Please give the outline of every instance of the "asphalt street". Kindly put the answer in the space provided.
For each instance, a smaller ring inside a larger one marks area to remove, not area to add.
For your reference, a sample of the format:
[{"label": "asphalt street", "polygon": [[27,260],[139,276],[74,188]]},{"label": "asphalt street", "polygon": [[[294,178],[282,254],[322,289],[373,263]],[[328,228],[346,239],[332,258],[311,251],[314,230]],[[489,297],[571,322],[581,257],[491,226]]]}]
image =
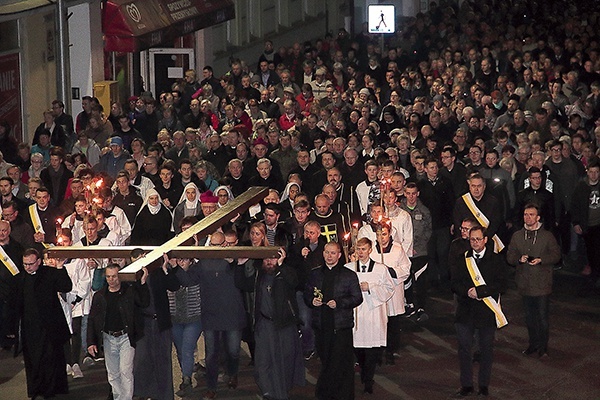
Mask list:
[{"label": "asphalt street", "polygon": [[[532,356],[525,356],[520,352],[527,347],[527,332],[520,300],[513,283],[502,299],[502,305],[509,320],[509,325],[498,331],[496,337],[493,372],[489,398],[506,399],[600,399],[600,296],[598,292],[583,296],[581,290],[582,279],[579,274],[580,266],[570,264],[555,272],[555,289],[551,299],[550,338],[549,357],[542,359]],[[453,324],[453,296],[447,289],[430,294],[429,320],[420,325],[405,319],[402,331],[402,347],[395,360],[395,365],[381,365],[376,371],[374,395],[365,394],[358,378],[355,386],[357,398],[396,399],[448,399],[459,387],[457,348]],[[70,395],[57,396],[57,400],[105,400],[109,391],[104,364],[100,363],[84,369],[85,378],[73,380],[69,377]],[[13,358],[9,351],[0,351],[0,399],[26,399],[25,371],[21,358]],[[229,391],[224,383],[219,387],[218,399],[260,399],[247,353],[242,354],[238,389]],[[291,393],[291,400],[314,399],[314,387],[319,369],[319,360],[314,358],[306,363],[307,386],[295,388]],[[200,375],[200,382],[194,381],[195,389],[191,399],[200,399],[205,382]],[[181,380],[179,368],[174,357],[174,382],[177,387]]]}]

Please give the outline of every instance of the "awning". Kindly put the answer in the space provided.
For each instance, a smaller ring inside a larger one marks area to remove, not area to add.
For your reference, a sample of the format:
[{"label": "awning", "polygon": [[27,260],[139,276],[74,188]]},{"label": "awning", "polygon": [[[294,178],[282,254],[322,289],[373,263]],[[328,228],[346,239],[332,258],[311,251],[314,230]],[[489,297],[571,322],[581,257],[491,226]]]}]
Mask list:
[{"label": "awning", "polygon": [[176,38],[193,32],[235,18],[234,0],[109,0],[104,4],[103,21],[103,30],[105,38],[105,50],[121,52],[135,52],[171,42]]},{"label": "awning", "polygon": [[14,14],[46,6],[53,5],[55,1],[43,0],[6,0],[4,1],[0,1],[0,15]]}]

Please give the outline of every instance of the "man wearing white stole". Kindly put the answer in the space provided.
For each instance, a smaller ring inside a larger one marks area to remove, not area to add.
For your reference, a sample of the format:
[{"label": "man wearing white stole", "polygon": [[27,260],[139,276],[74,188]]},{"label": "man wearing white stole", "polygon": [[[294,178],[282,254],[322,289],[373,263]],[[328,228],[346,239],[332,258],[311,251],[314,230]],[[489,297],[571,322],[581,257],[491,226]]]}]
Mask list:
[{"label": "man wearing white stole", "polygon": [[357,273],[363,298],[363,303],[354,309],[355,317],[355,324],[353,330],[353,341],[354,349],[360,368],[361,381],[364,385],[364,391],[372,394],[374,381],[373,379],[377,362],[380,360],[382,348],[387,344],[386,336],[387,320],[386,302],[393,296],[395,286],[391,276],[385,265],[374,261],[370,257],[372,250],[372,242],[367,238],[360,238],[356,244],[356,252],[354,256],[355,261],[345,264],[345,267],[351,269]]},{"label": "man wearing white stole", "polygon": [[493,355],[493,343],[496,329],[505,326],[507,322],[500,305],[500,294],[506,291],[507,283],[507,268],[503,257],[494,252],[491,239],[489,247],[486,227],[473,226],[469,235],[471,249],[460,256],[457,264],[456,271],[451,278],[452,291],[456,294],[458,303],[456,311],[455,326],[457,334],[461,389],[456,393],[456,397],[468,396],[474,392],[473,381],[472,349],[474,333],[477,332],[481,354],[478,381],[479,395],[487,396],[491,375]]}]

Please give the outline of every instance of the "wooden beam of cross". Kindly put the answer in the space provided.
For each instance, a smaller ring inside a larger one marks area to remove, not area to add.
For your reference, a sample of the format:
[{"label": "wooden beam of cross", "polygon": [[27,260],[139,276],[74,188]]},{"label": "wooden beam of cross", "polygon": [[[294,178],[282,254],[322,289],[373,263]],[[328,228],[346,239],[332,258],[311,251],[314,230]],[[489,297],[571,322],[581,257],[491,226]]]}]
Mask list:
[{"label": "wooden beam of cross", "polygon": [[[231,247],[227,248],[206,246],[204,250],[197,251],[191,247],[184,248],[180,253],[170,253],[177,248],[193,243],[195,235],[199,239],[204,238],[217,230],[221,226],[263,199],[268,195],[269,187],[251,187],[245,192],[191,227],[177,235],[160,246],[155,247],[145,246],[151,249],[149,253],[119,271],[120,279],[124,281],[134,281],[143,267],[147,267],[151,271],[162,264],[156,260],[161,260],[164,253],[171,254],[184,254],[183,251],[190,251],[185,253],[190,257],[199,258],[214,258],[215,254],[220,256],[215,258],[264,258],[276,255],[275,248],[255,247],[239,248],[234,254]],[[84,257],[89,258],[93,251],[96,258],[118,258],[129,257],[131,250],[141,246],[127,246],[125,247],[106,247],[97,251],[92,247],[87,247],[85,252],[79,252]],[[69,247],[55,247],[48,251],[51,257],[64,258],[72,257],[69,252]]]},{"label": "wooden beam of cross", "polygon": [[[169,258],[195,258],[199,259],[216,258],[253,258],[260,259],[278,256],[278,251],[280,247],[274,246],[255,247],[251,246],[233,246],[227,247],[205,246],[179,246],[167,252]],[[129,258],[133,249],[140,249],[146,253],[150,253],[160,246],[121,246],[117,247],[103,246],[95,246],[89,247],[83,246],[57,247],[49,248],[46,252],[50,258],[106,258],[107,253],[111,254],[111,258]]]}]

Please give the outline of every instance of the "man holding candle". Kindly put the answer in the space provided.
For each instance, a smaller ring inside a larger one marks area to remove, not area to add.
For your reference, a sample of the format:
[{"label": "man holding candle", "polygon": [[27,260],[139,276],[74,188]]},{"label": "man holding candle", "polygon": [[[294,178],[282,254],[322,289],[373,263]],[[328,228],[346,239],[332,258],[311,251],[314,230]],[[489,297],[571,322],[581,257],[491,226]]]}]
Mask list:
[{"label": "man holding candle", "polygon": [[404,282],[409,277],[411,264],[402,246],[398,243],[392,240],[390,220],[381,219],[376,226],[377,240],[374,250],[371,254],[371,258],[375,261],[380,262],[387,267],[395,285],[394,295],[387,302],[387,313],[388,317],[387,336],[386,363],[390,364],[394,364],[394,353],[399,349],[400,321],[400,316],[405,313]]},{"label": "man holding candle", "polygon": [[390,274],[384,265],[369,258],[372,251],[372,242],[365,237],[357,241],[356,246],[355,261],[347,263],[345,267],[357,273],[364,302],[355,309],[355,323],[353,331],[353,337],[354,351],[360,367],[361,381],[364,385],[364,392],[373,393],[374,376],[376,364],[381,359],[381,349],[387,345],[386,328],[388,320],[386,309],[386,304],[393,294],[395,289],[394,283]]},{"label": "man holding candle", "polygon": [[29,217],[28,221],[35,231],[34,235],[35,247],[38,251],[42,251],[50,243],[54,243],[56,239],[56,224],[59,214],[59,210],[55,207],[51,205],[51,198],[49,190],[45,187],[41,187],[36,190],[35,203],[29,206],[27,213]]}]

